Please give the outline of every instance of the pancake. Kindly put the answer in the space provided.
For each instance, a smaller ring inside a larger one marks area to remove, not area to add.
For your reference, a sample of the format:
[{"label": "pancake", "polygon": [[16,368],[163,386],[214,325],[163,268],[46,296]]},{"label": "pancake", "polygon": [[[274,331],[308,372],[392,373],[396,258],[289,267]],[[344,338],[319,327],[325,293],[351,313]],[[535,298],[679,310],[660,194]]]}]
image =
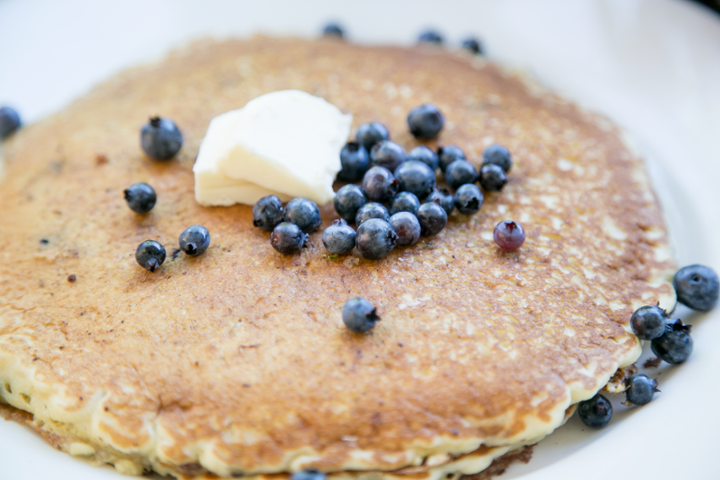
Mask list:
[{"label": "pancake", "polygon": [[[361,47],[340,42],[258,37],[249,40],[205,41],[192,44],[159,63],[123,72],[55,115],[21,130],[3,145],[5,175],[0,186],[0,220],[0,399],[33,415],[32,423],[63,450],[93,462],[113,464],[120,473],[156,472],[182,478],[273,476],[314,467],[336,478],[438,479],[479,473],[501,455],[519,455],[564,422],[577,402],[592,397],[618,369],[635,362],[641,345],[628,326],[634,308],[656,302],[671,307],[676,299],[669,283],[674,269],[662,216],[642,162],[612,124],[480,59],[432,48]],[[408,110],[424,102],[435,102],[447,117],[446,129],[429,146],[456,144],[479,166],[484,148],[495,141],[510,148],[515,162],[504,191],[487,194],[483,209],[473,217],[454,213],[443,232],[374,262],[353,254],[332,259],[321,244],[321,230],[337,217],[331,205],[322,207],[323,225],[300,255],[282,257],[270,245],[267,232],[252,227],[251,206],[202,208],[194,199],[192,167],[210,119],[264,93],[295,88],[321,97],[354,116],[354,126],[376,119],[388,125],[393,139],[408,149],[418,144],[404,124]],[[142,154],[137,130],[152,114],[172,118],[183,131],[186,142],[176,160],[158,164]],[[365,296],[377,306],[382,320],[370,335],[355,335],[343,328],[340,313],[345,300]],[[194,259],[173,252],[179,234],[192,223],[207,226],[213,239],[207,253]],[[528,238],[518,253],[504,254],[493,243],[493,227],[504,218],[522,221]],[[139,180],[154,186],[159,202],[148,215],[136,215],[126,205],[121,191]],[[170,254],[162,268],[150,275],[134,262],[135,248],[147,238],[162,242]]]}]

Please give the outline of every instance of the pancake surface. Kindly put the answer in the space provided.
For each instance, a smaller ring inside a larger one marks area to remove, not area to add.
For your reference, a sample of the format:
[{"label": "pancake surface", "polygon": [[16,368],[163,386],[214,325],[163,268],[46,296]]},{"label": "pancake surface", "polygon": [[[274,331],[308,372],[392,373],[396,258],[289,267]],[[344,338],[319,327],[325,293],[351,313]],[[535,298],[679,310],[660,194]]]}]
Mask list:
[{"label": "pancake surface", "polygon": [[[368,48],[334,42],[260,38],[194,44],[160,63],[123,72],[58,114],[22,130],[3,145],[4,175],[1,181],[0,292],[0,398],[33,415],[37,427],[59,436],[58,446],[72,454],[114,464],[120,472],[141,474],[144,468],[178,476],[268,474],[315,468],[342,476],[360,475],[435,479],[445,475],[478,473],[496,457],[537,441],[560,425],[569,406],[594,395],[618,368],[635,362],[641,349],[627,322],[638,305],[675,301],[667,279],[674,269],[661,216],[641,160],[626,148],[617,129],[550,94],[537,91],[483,61],[434,49]],[[323,208],[323,225],[300,255],[285,257],[271,249],[267,233],[253,228],[250,206],[203,208],[194,201],[192,166],[209,120],[262,94],[283,89],[300,89],[319,96],[354,116],[354,126],[376,119],[388,125],[393,140],[409,149],[418,143],[407,133],[406,113],[420,103],[435,102],[448,119],[436,145],[458,144],[477,167],[488,143],[502,143],[512,151],[515,163],[503,192],[487,194],[482,210],[471,218],[454,213],[444,231],[376,262],[352,255],[328,259],[320,233],[337,216],[331,205]],[[184,133],[185,143],[176,161],[157,163],[142,155],[138,137],[139,126],[154,114],[172,118]],[[377,306],[382,320],[369,336],[351,334],[341,325],[340,312],[346,299],[364,295]],[[179,234],[192,223],[207,226],[213,240],[207,252],[197,259],[173,254]],[[502,254],[491,239],[494,226],[502,219],[520,220],[529,236],[516,254]],[[122,197],[123,188],[143,180],[158,191],[157,206],[144,217],[130,211]],[[160,270],[150,276],[135,263],[134,250],[146,238],[161,241],[170,255]]]}]

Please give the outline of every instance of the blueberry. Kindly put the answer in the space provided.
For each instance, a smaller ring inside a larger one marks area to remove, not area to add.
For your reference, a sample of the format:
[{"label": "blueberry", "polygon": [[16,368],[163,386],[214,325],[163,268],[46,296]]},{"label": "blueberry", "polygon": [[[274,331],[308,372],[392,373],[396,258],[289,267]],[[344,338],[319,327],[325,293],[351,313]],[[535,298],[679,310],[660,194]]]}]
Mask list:
[{"label": "blueberry", "polygon": [[340,219],[333,221],[332,225],[325,229],[322,235],[322,240],[325,247],[330,254],[345,254],[351,251],[355,246],[356,232],[349,226],[345,220]]},{"label": "blueberry", "polygon": [[659,358],[670,364],[678,364],[687,360],[692,352],[693,346],[693,341],[690,335],[691,329],[691,325],[683,325],[682,321],[678,319],[673,322],[667,322],[664,334],[651,342],[651,349]]},{"label": "blueberry", "polygon": [[322,35],[325,37],[332,37],[342,39],[344,38],[344,30],[339,24],[335,23],[329,23],[325,25],[322,31]]},{"label": "blueberry", "polygon": [[507,177],[504,171],[500,166],[493,164],[484,164],[481,168],[478,180],[482,188],[487,191],[500,191],[507,184]]},{"label": "blueberry", "polygon": [[508,173],[512,166],[512,159],[509,150],[504,146],[496,144],[492,144],[485,149],[483,156],[483,164],[494,164],[500,166],[506,174]]},{"label": "blueberry", "polygon": [[455,205],[460,213],[467,215],[471,215],[477,213],[482,206],[484,198],[482,193],[478,187],[473,184],[464,184],[458,188],[454,197]]},{"label": "blueberry", "polygon": [[397,243],[398,236],[388,222],[377,218],[372,218],[363,222],[358,228],[356,236],[356,245],[359,252],[364,258],[371,260],[376,260],[384,258],[388,256]]},{"label": "blueberry", "polygon": [[21,125],[21,120],[17,111],[10,107],[0,107],[0,140],[4,139],[17,130]]},{"label": "blueberry", "polygon": [[372,218],[381,219],[388,222],[390,216],[386,207],[378,203],[371,202],[364,205],[358,209],[355,220],[356,226],[359,226],[366,221]]},{"label": "blueberry", "polygon": [[450,164],[459,159],[466,160],[466,156],[463,150],[458,147],[454,145],[448,145],[443,147],[439,147],[438,149],[439,167],[444,173],[446,169]]},{"label": "blueberry", "polygon": [[305,234],[318,228],[322,223],[318,206],[312,201],[305,198],[300,197],[292,199],[285,207],[283,220],[297,225]]},{"label": "blueberry", "polygon": [[348,142],[343,148],[340,153],[341,165],[341,170],[338,174],[338,179],[345,181],[353,182],[361,180],[364,174],[369,167],[370,161],[370,157],[367,150],[363,146],[356,142]]},{"label": "blueberry", "polygon": [[399,182],[399,187],[401,191],[406,191],[412,193],[419,198],[426,198],[434,190],[436,183],[435,173],[429,166],[422,162],[418,161],[406,161],[395,170],[394,174]]},{"label": "blueberry", "polygon": [[643,374],[634,374],[627,379],[625,383],[627,388],[625,392],[627,401],[637,406],[645,405],[650,402],[653,398],[654,393],[659,391],[657,388],[658,383],[656,379],[651,379]]},{"label": "blueberry", "polygon": [[436,153],[432,150],[426,146],[421,145],[414,148],[408,152],[406,157],[406,161],[420,161],[424,163],[430,167],[433,172],[435,172],[439,166],[439,159]]},{"label": "blueberry", "polygon": [[136,251],[136,260],[140,266],[152,272],[154,272],[164,261],[166,257],[166,251],[162,244],[153,240],[146,240],[139,245]]},{"label": "blueberry", "polygon": [[703,311],[709,311],[717,304],[720,288],[717,274],[711,268],[700,265],[691,265],[680,269],[675,275],[673,279],[673,285],[677,294],[678,301],[683,304],[694,310]]},{"label": "blueberry", "polygon": [[290,480],[328,480],[325,474],[315,469],[306,469],[301,471],[293,473]]},{"label": "blueberry", "polygon": [[407,118],[409,129],[413,136],[417,138],[429,140],[435,138],[443,128],[444,124],[444,117],[436,105],[427,103],[416,107],[411,110]]},{"label": "blueberry", "polygon": [[443,42],[443,38],[441,34],[434,30],[431,29],[424,31],[420,34],[418,38],[418,42],[428,44],[441,45]]},{"label": "blueberry", "polygon": [[443,188],[441,189],[436,189],[427,197],[425,201],[426,203],[431,202],[436,203],[442,207],[446,212],[449,217],[453,211],[455,206],[455,202],[454,197],[447,189]]},{"label": "blueberry", "polygon": [[465,184],[469,184],[474,183],[477,178],[477,172],[474,166],[469,162],[465,160],[459,159],[448,165],[445,171],[445,175],[446,181],[451,188],[456,189]]},{"label": "blueberry", "polygon": [[182,134],[173,121],[166,118],[154,117],[141,128],[141,144],[142,148],[147,155],[156,160],[168,160],[174,157],[178,153],[182,146],[183,138]]},{"label": "blueberry", "polygon": [[271,244],[279,253],[287,255],[298,253],[308,240],[308,234],[304,233],[297,224],[286,222],[281,222],[276,226],[272,232],[270,239]]},{"label": "blueberry", "polygon": [[377,201],[386,201],[391,199],[399,190],[399,182],[387,168],[375,166],[369,169],[365,174],[362,181],[362,189],[370,200]]},{"label": "blueberry", "polygon": [[179,245],[181,250],[190,256],[198,256],[204,253],[210,245],[210,235],[208,231],[204,226],[198,225],[192,225],[183,231],[179,238]]},{"label": "blueberry", "polygon": [[430,236],[435,235],[441,231],[446,226],[448,219],[447,213],[439,204],[432,202],[423,204],[417,211],[416,215],[419,221],[421,228],[421,234],[424,236]]},{"label": "blueberry", "polygon": [[384,140],[375,144],[372,148],[370,153],[371,165],[383,167],[392,172],[405,161],[406,155],[405,150],[399,145],[388,140]]},{"label": "blueberry", "polygon": [[637,309],[632,315],[630,321],[633,333],[642,340],[652,340],[660,337],[665,331],[665,327],[668,320],[666,312],[658,306],[644,306]]},{"label": "blueberry", "polygon": [[281,200],[276,195],[268,195],[260,199],[254,204],[252,209],[253,219],[253,225],[266,231],[272,231],[276,225],[283,221],[284,209]]},{"label": "blueberry", "polygon": [[356,137],[357,142],[361,144],[369,153],[373,146],[380,141],[389,140],[390,136],[387,127],[383,124],[379,122],[369,122],[361,125],[358,129]]},{"label": "blueberry", "polygon": [[419,239],[421,232],[420,223],[415,215],[406,211],[393,214],[388,221],[398,237],[397,241],[398,245],[410,245],[416,243]]},{"label": "blueberry", "polygon": [[359,209],[368,202],[368,198],[360,187],[351,183],[340,188],[337,192],[334,201],[335,210],[340,216],[348,222],[354,222]]},{"label": "blueberry", "polygon": [[597,394],[593,398],[579,403],[578,408],[578,414],[582,422],[589,427],[596,428],[602,428],[608,424],[612,416],[613,411],[611,403],[603,395]]},{"label": "blueberry", "polygon": [[524,242],[526,237],[524,229],[520,223],[510,220],[504,220],[497,224],[494,230],[494,239],[497,245],[505,252],[511,252],[520,248]]},{"label": "blueberry", "polygon": [[417,196],[410,192],[400,192],[392,198],[390,205],[390,215],[400,212],[409,212],[413,215],[420,206],[420,202],[417,197]]},{"label": "blueberry", "polygon": [[144,214],[152,210],[156,203],[157,197],[155,191],[150,185],[140,182],[142,183],[137,183],[124,190],[124,197],[130,209],[137,213]]},{"label": "blueberry", "polygon": [[469,37],[462,42],[462,48],[466,49],[477,55],[483,54],[483,49],[481,44],[479,40],[473,37]]},{"label": "blueberry", "polygon": [[[349,300],[345,303],[342,309],[342,318],[346,327],[353,332],[358,333],[365,333],[371,330],[380,319],[376,312],[376,308],[366,299],[361,297],[357,297]],[[304,480],[312,480],[310,479],[301,479]]]}]

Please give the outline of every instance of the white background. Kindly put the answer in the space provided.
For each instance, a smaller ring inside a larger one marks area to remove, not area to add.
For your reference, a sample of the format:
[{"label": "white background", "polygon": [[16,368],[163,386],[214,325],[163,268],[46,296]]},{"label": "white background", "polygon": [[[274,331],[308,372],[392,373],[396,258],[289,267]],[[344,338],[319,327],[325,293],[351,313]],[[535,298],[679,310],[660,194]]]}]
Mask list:
[{"label": "white background", "polygon": [[[677,0],[579,0],[389,1],[373,0],[235,1],[127,0],[120,2],[80,0],[53,1],[31,0],[0,0],[0,105],[13,105],[29,123],[57,110],[106,77],[133,64],[161,58],[169,49],[201,36],[244,36],[258,32],[314,36],[327,20],[340,20],[353,42],[411,44],[423,27],[436,26],[455,45],[467,33],[481,36],[491,59],[528,71],[542,83],[594,111],[602,112],[629,131],[647,157],[671,230],[679,263],[702,263],[720,269],[720,17],[700,7]],[[720,353],[720,310],[701,316],[680,308],[679,315],[694,325],[695,353],[685,365],[660,371],[661,392],[649,406],[631,410],[614,403],[616,410],[611,426],[601,431],[587,431],[575,418],[538,446],[531,464],[512,467],[502,478],[530,480],[576,478],[720,479],[720,417],[718,413]],[[94,468],[54,450],[28,429],[0,419],[0,480],[121,479],[110,468]]]}]

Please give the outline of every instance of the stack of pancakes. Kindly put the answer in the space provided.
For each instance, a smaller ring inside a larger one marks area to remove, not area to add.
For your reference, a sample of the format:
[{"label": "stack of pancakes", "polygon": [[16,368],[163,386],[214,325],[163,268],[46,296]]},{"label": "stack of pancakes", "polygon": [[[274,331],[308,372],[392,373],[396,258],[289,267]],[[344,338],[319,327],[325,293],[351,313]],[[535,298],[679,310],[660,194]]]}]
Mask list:
[{"label": "stack of pancakes", "polygon": [[[478,473],[505,454],[502,466],[562,424],[577,402],[592,397],[619,368],[635,362],[641,345],[629,328],[630,314],[639,306],[658,302],[671,307],[675,296],[668,281],[674,270],[662,217],[641,159],[627,147],[616,127],[478,58],[433,48],[369,48],[336,42],[261,38],[195,43],[161,62],[121,73],[63,111],[18,132],[3,145],[4,173],[0,183],[0,396],[7,414],[26,419],[60,449],[93,462],[113,464],[122,473],[138,474],[150,470],[184,479],[271,475],[315,468],[334,478],[381,478],[434,480]],[[480,213],[470,217],[454,213],[442,233],[395,251],[383,261],[367,261],[354,254],[329,259],[321,241],[321,230],[338,217],[330,204],[322,208],[323,225],[300,255],[282,257],[270,245],[267,232],[252,227],[251,206],[204,208],[194,201],[192,167],[210,119],[265,93],[296,88],[321,97],[354,116],[354,126],[377,119],[389,127],[392,139],[409,149],[418,144],[404,122],[410,108],[429,101],[439,106],[448,123],[431,148],[452,143],[464,149],[477,168],[486,145],[500,142],[513,152],[514,165],[503,192],[488,193]],[[213,242],[203,257],[172,256],[151,275],[134,262],[135,247],[146,239],[159,240],[172,253],[180,233],[192,223],[206,226]],[[174,119],[186,141],[176,160],[160,164],[144,156],[139,146],[138,129],[153,114]],[[370,335],[356,335],[344,329],[340,313],[346,299],[363,295],[377,306],[382,320]],[[522,221],[528,236],[519,252],[503,254],[493,242],[493,227],[504,218]],[[142,180],[157,190],[158,204],[148,215],[137,215],[124,204],[123,189]]]}]

